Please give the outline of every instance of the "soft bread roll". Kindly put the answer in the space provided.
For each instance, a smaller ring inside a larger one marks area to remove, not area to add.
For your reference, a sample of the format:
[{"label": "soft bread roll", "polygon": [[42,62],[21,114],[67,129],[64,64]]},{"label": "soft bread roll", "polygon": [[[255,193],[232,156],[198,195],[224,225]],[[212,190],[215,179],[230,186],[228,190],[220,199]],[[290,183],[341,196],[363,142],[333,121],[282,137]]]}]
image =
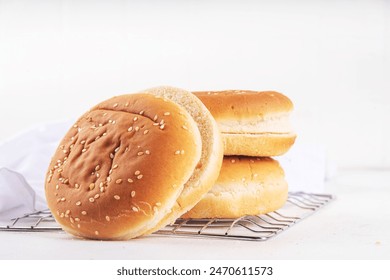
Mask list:
[{"label": "soft bread roll", "polygon": [[202,102],[196,96],[191,93],[181,89],[170,87],[160,87],[147,90],[145,92],[153,94],[162,98],[166,98],[175,102],[185,107],[195,121],[200,131],[202,142],[202,149],[201,158],[192,176],[186,184],[171,212],[166,215],[155,228],[150,231],[150,233],[168,224],[172,223],[183,214],[189,210],[198,203],[205,194],[211,189],[218,177],[223,158],[223,145],[220,133],[216,122]]},{"label": "soft bread roll", "polygon": [[217,181],[213,187],[203,198],[198,204],[183,216],[183,218],[236,218],[247,215],[258,215],[274,211],[282,207],[287,199],[288,193],[288,187],[284,177],[284,173],[277,161],[270,158],[256,158],[232,156],[224,158],[220,174]]},{"label": "soft bread roll", "polygon": [[224,144],[224,155],[264,156],[262,157],[283,155],[295,142],[296,135],[292,130],[289,120],[289,115],[293,108],[293,105],[289,98],[280,93],[272,91],[267,91],[261,92],[245,90],[230,90],[222,91],[194,92],[206,106],[216,120],[221,131]]},{"label": "soft bread roll", "polygon": [[[196,123],[193,118],[183,107],[170,100],[147,94],[134,94],[114,97],[99,104],[83,115],[68,132],[62,140],[52,159],[48,170],[45,188],[48,205],[55,218],[66,231],[74,235],[94,239],[127,239],[139,236],[159,227],[162,219],[177,209],[177,198],[182,195],[184,185],[189,188],[187,183],[196,169],[197,174],[199,169],[198,162],[207,157],[202,149],[202,139]],[[218,172],[217,166],[213,172]]]}]

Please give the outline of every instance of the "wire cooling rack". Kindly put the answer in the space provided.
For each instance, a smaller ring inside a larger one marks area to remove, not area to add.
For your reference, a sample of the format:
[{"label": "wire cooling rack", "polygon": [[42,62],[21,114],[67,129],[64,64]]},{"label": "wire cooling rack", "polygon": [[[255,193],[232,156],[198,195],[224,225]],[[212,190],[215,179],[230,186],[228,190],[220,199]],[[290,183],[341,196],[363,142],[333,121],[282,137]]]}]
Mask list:
[{"label": "wire cooling rack", "polygon": [[[315,194],[300,192],[290,192],[287,202],[282,208],[277,211],[262,215],[250,216],[245,216],[235,219],[178,219],[175,223],[164,228],[153,234],[159,235],[185,237],[202,237],[246,240],[261,241],[265,241],[277,235],[307,217],[319,210],[333,200],[335,196],[328,194]],[[53,217],[49,210],[45,210],[32,213],[12,219],[9,223],[0,225],[0,231],[20,231],[29,232],[58,231],[62,230]]]}]

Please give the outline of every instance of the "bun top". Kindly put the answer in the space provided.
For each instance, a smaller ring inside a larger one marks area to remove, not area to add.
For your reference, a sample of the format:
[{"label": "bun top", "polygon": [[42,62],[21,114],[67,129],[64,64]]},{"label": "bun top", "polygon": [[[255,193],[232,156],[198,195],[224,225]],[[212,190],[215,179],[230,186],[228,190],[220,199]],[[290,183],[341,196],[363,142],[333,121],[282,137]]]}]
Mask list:
[{"label": "bun top", "polygon": [[210,191],[212,193],[217,194],[221,192],[225,192],[230,190],[234,193],[237,188],[237,185],[246,185],[254,183],[257,183],[261,186],[268,185],[272,185],[284,178],[284,172],[277,161],[270,158],[262,157],[229,156],[224,158],[220,174],[216,183]]},{"label": "bun top", "polygon": [[282,94],[274,91],[261,91],[239,90],[228,90],[224,91],[211,91],[193,92],[206,106],[217,121],[221,119],[234,119],[257,118],[262,118],[269,115],[291,112],[293,108],[293,104],[289,98]]},{"label": "bun top", "polygon": [[98,239],[127,239],[141,235],[155,226],[166,214],[170,212],[185,184],[191,176],[200,158],[202,144],[198,128],[191,116],[180,106],[166,99],[147,94],[133,94],[114,97],[99,104],[83,115],[68,132],[62,140],[52,159],[48,172],[45,188],[48,205],[56,219],[66,231],[79,236]]}]

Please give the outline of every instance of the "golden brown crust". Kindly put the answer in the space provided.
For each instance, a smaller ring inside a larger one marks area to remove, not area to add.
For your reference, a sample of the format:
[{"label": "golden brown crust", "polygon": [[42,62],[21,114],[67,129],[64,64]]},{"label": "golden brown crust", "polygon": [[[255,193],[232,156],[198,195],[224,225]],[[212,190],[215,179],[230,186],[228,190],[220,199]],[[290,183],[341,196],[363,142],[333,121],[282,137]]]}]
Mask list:
[{"label": "golden brown crust", "polygon": [[45,189],[49,207],[56,219],[66,231],[79,236],[96,239],[127,239],[141,235],[152,228],[169,212],[200,159],[201,151],[201,140],[199,131],[191,116],[181,107],[171,101],[144,94],[135,94],[114,97],[94,107],[80,118],[64,137],[54,155],[48,170]]},{"label": "golden brown crust", "polygon": [[239,120],[248,118],[250,119],[257,118],[261,119],[268,115],[269,115],[292,111],[293,105],[290,99],[284,95],[275,91],[261,91],[239,90],[226,90],[224,91],[215,91],[193,92],[205,105],[217,121],[221,120],[230,119]]},{"label": "golden brown crust", "polygon": [[294,133],[286,134],[274,134],[270,133],[258,134],[242,134],[226,133],[222,133],[222,137],[224,145],[224,155],[229,155],[262,156],[264,157],[275,156],[279,156],[287,152],[295,142],[296,136]]},{"label": "golden brown crust", "polygon": [[224,158],[219,178],[214,186],[203,198],[198,204],[183,216],[183,218],[236,218],[247,215],[258,215],[274,211],[282,207],[287,199],[288,193],[287,183],[284,179],[284,173],[277,161],[270,158],[260,158],[240,157],[234,156]]}]

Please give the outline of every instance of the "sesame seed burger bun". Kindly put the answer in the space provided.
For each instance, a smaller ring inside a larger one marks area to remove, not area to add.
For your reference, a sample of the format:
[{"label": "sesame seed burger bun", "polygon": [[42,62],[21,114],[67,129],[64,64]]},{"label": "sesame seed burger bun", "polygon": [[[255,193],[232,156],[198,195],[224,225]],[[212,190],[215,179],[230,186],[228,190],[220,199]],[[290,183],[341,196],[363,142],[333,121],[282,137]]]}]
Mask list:
[{"label": "sesame seed burger bun", "polygon": [[274,211],[282,207],[287,200],[288,192],[288,187],[284,177],[284,173],[278,162],[270,158],[259,158],[233,156],[224,158],[219,178],[213,187],[203,198],[198,204],[183,216],[185,218],[236,218],[248,215],[258,215]]},{"label": "sesame seed burger bun", "polygon": [[221,131],[224,145],[224,155],[231,155],[260,156],[264,157],[281,155],[287,152],[294,143],[296,136],[291,127],[289,119],[289,115],[293,109],[293,105],[290,99],[283,94],[273,91],[226,90],[227,91],[215,91],[193,92],[205,105],[216,120]]},{"label": "sesame seed burger bun", "polygon": [[[47,173],[45,188],[48,205],[55,218],[65,231],[74,235],[86,238],[103,240],[128,239],[142,235],[158,227],[163,219],[178,208],[177,201],[193,176],[199,173],[199,164],[205,157],[202,148],[202,138],[197,123],[184,107],[167,98],[141,93],[114,97],[97,105],[78,119],[62,140],[54,154]],[[216,167],[213,172],[218,172]]]},{"label": "sesame seed burger bun", "polygon": [[211,189],[218,177],[223,158],[223,145],[221,135],[216,122],[204,104],[193,94],[182,89],[170,87],[158,87],[144,91],[159,97],[174,101],[187,109],[188,112],[195,121],[199,129],[202,141],[202,148],[201,157],[192,176],[185,185],[183,190],[172,209],[172,211],[165,216],[156,227],[148,232],[153,232],[166,225],[172,223],[183,214],[187,212],[198,203],[207,192]]}]

